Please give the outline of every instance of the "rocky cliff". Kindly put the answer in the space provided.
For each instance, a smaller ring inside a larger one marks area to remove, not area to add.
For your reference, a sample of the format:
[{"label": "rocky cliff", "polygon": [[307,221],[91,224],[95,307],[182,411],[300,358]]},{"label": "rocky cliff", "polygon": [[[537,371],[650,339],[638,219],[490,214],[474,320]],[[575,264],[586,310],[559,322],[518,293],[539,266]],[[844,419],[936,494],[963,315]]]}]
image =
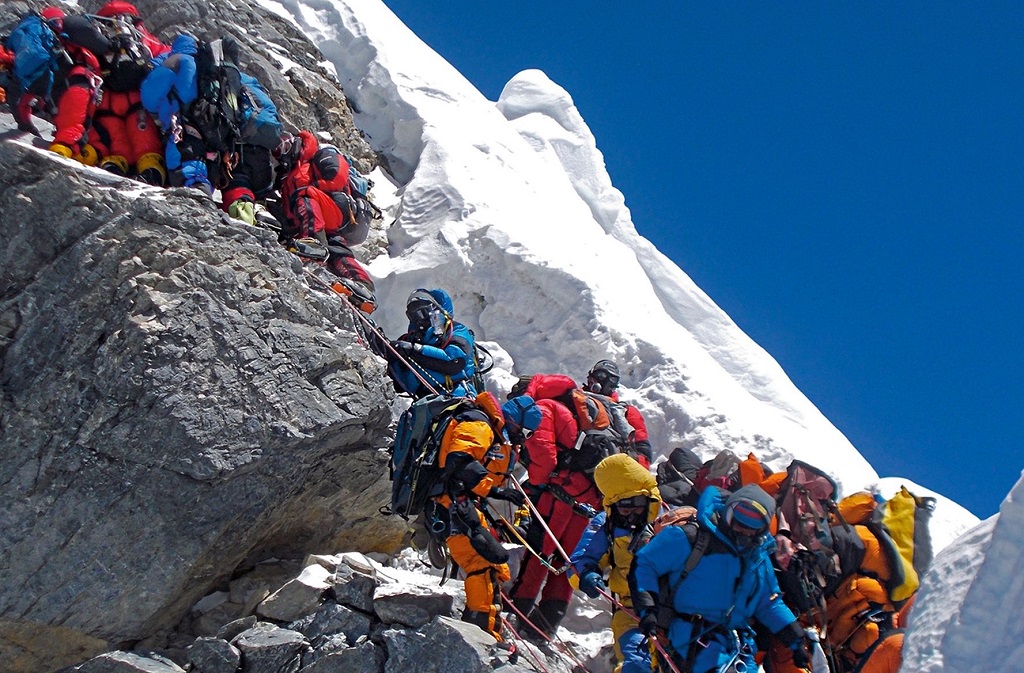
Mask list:
[{"label": "rocky cliff", "polygon": [[[209,199],[193,191],[150,189],[4,139],[0,144],[0,425],[0,660],[8,671],[49,671],[172,628],[196,600],[238,571],[267,556],[329,549],[394,550],[405,528],[378,515],[377,508],[387,500],[386,452],[392,397],[382,362],[360,345],[349,309],[335,296],[310,289],[298,260],[281,249],[273,232],[241,224],[219,213]],[[332,125],[348,112],[340,90],[323,71],[294,68],[291,76],[313,87],[286,99],[292,126],[329,129],[343,140],[356,133],[350,122]],[[156,1],[137,4],[157,29],[161,20],[205,23],[220,33],[226,3],[175,3],[177,15]],[[373,162],[365,143],[354,141],[345,148]],[[252,35],[246,44],[270,44]]]}]

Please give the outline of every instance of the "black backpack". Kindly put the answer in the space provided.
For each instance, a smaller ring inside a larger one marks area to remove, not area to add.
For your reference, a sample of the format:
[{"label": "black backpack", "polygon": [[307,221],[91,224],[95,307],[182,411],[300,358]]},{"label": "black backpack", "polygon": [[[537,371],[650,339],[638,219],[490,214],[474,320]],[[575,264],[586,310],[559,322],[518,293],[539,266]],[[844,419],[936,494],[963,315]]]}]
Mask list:
[{"label": "black backpack", "polygon": [[390,478],[392,482],[392,495],[390,505],[381,509],[381,513],[401,516],[408,519],[421,514],[430,499],[444,493],[443,469],[438,466],[442,440],[450,421],[483,420],[489,422],[489,417],[476,403],[468,398],[454,398],[443,395],[429,395],[415,401],[400,417],[394,443],[391,449]]},{"label": "black backpack", "polygon": [[210,42],[202,41],[195,56],[198,96],[189,107],[187,118],[200,134],[207,149],[220,154],[230,153],[234,148],[235,143],[241,136],[241,127],[243,123],[243,87],[238,62],[238,45],[232,38],[223,38]]},{"label": "black backpack", "polygon": [[153,68],[153,55],[145,43],[141,34],[128,16],[102,17],[93,15],[89,17],[109,43],[110,50],[106,54],[96,53],[105,63],[104,74],[104,87],[112,91],[123,92],[138,90],[142,82]]}]

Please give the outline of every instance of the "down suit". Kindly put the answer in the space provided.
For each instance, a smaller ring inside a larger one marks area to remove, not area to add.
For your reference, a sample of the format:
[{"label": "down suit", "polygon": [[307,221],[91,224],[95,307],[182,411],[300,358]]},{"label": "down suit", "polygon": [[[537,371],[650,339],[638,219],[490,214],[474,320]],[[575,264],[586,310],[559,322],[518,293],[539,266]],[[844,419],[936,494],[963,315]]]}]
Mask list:
[{"label": "down suit", "polygon": [[[683,573],[693,546],[684,527],[667,526],[637,553],[634,574],[635,592],[634,603],[641,608],[641,619],[647,618],[659,604],[659,580],[667,580],[668,594],[664,598],[673,615],[667,625],[667,640],[678,665],[693,673],[704,673],[721,670],[734,662],[743,662],[749,671],[758,669],[754,659],[755,647],[750,622],[754,618],[776,635],[791,630],[794,649],[804,632],[795,628],[795,616],[782,600],[770,558],[775,541],[764,532],[775,509],[773,500],[757,486],[750,485],[731,495],[718,487],[710,487],[702,493],[697,506],[698,525],[710,534],[709,545],[688,576]],[[768,514],[760,535],[744,544],[728,532],[723,519],[728,507],[736,502],[754,502]]]}]

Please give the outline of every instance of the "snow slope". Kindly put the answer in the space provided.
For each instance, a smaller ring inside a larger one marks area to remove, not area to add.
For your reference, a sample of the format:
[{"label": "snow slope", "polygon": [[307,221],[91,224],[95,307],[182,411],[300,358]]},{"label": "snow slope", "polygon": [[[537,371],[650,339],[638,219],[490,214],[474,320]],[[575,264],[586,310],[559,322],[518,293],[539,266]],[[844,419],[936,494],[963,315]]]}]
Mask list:
[{"label": "snow slope", "polygon": [[[613,187],[594,138],[566,92],[537,70],[520,73],[506,87],[497,104],[485,99],[465,78],[425,45],[380,2],[264,1],[267,6],[295,21],[317,43],[334,66],[372,145],[384,154],[402,198],[389,234],[390,254],[371,263],[382,306],[381,323],[390,334],[402,331],[404,297],[417,286],[444,287],[454,295],[457,316],[483,340],[500,343],[515,374],[558,370],[581,379],[595,360],[611,356],[623,371],[623,396],[644,411],[656,451],[664,453],[684,443],[709,456],[727,447],[744,456],[750,450],[779,470],[797,456],[833,473],[848,492],[877,482],[878,475],[841,433],[800,393],[773,359],[754,343],[676,266],[636,232],[621,193]],[[497,375],[495,389],[511,382],[511,374]]]},{"label": "snow slope", "polygon": [[1019,671],[1024,670],[1024,573],[1020,572],[1024,564],[1024,477],[1014,487],[1001,505],[999,513],[969,531],[937,557],[924,580],[911,615],[902,671],[909,673],[977,673]]}]

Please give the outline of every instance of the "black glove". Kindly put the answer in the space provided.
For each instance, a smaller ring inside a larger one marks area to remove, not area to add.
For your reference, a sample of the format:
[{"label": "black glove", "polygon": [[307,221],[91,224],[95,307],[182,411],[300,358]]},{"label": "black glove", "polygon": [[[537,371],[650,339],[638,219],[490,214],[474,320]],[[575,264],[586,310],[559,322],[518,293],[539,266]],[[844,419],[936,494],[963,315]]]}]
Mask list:
[{"label": "black glove", "polygon": [[796,667],[801,668],[809,668],[811,661],[810,652],[813,645],[809,640],[806,631],[798,622],[794,621],[785,627],[776,634],[779,639],[793,651],[793,662]]},{"label": "black glove", "polygon": [[607,589],[607,587],[601,574],[595,571],[584,573],[579,581],[580,590],[592,599],[596,599],[600,597],[601,593]]},{"label": "black glove", "polygon": [[793,654],[793,663],[797,668],[806,669],[810,667],[810,655],[804,641],[801,641],[796,648],[792,650]]},{"label": "black glove", "polygon": [[639,622],[639,630],[646,636],[650,638],[656,636],[658,631],[657,614],[656,610],[650,610],[643,613]]},{"label": "black glove", "polygon": [[394,349],[400,353],[409,354],[420,351],[422,348],[421,344],[411,342],[403,340],[392,341],[391,344]]},{"label": "black glove", "polygon": [[488,498],[507,501],[517,506],[521,506],[525,503],[526,499],[525,495],[519,491],[512,488],[502,488],[494,487],[488,494]]}]

